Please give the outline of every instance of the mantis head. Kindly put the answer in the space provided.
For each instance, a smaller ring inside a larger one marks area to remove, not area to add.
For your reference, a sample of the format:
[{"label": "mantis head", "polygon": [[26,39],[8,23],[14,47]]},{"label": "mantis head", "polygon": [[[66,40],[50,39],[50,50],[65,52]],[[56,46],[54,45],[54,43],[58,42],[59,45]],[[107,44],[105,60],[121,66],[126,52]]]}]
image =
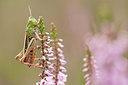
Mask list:
[{"label": "mantis head", "polygon": [[29,9],[30,15],[26,29],[28,32],[28,36],[31,37],[33,33],[33,30],[34,32],[36,25],[37,27],[37,20],[33,17],[32,16],[31,10],[29,5]]}]

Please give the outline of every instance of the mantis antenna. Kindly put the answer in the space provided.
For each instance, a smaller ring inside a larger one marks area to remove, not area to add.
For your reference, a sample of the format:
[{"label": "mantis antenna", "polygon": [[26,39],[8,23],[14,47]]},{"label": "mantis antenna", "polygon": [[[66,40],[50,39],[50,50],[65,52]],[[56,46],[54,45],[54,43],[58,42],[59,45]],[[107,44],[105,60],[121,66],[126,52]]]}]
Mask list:
[{"label": "mantis antenna", "polygon": [[32,16],[32,14],[30,6],[28,6],[29,10],[30,16]]}]

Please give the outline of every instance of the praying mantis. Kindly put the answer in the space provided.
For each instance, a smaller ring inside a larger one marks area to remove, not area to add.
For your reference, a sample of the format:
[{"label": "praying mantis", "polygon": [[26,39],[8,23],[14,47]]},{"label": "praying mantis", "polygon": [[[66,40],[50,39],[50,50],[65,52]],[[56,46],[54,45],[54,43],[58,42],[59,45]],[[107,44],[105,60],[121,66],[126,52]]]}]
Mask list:
[{"label": "praying mantis", "polygon": [[[35,58],[37,48],[36,45],[36,40],[40,40],[41,42],[41,39],[37,33],[37,29],[38,25],[37,20],[33,17],[32,16],[30,6],[29,8],[30,16],[28,22],[25,33],[24,44],[23,50],[16,56],[16,60],[19,61],[21,61],[22,64],[25,64],[29,66],[30,67],[31,66],[42,67],[34,64],[33,65],[34,60],[40,60],[40,58]],[[20,56],[21,56],[23,55],[23,56],[21,59]]]}]

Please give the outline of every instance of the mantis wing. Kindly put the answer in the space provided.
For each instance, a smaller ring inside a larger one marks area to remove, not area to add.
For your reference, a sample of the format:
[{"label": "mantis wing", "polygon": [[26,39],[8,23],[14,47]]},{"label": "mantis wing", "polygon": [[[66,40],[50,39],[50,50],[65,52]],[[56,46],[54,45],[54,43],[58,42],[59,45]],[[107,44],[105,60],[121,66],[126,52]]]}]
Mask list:
[{"label": "mantis wing", "polygon": [[[24,51],[23,56],[21,60],[23,60],[20,62],[26,63],[33,64],[35,58],[36,52],[36,39],[34,38],[30,39],[28,36],[28,35],[27,31],[25,35],[24,47]],[[29,64],[28,66],[30,66]]]}]

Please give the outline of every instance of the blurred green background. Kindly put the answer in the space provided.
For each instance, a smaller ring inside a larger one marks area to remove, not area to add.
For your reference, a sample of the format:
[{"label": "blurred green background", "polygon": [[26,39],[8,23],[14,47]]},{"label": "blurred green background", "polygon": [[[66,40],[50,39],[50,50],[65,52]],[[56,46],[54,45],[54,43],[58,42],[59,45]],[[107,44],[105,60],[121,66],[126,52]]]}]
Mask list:
[{"label": "blurred green background", "polygon": [[23,46],[24,37],[25,31],[25,26],[26,26],[29,15],[28,6],[29,4],[31,6],[32,14],[37,20],[38,16],[43,16],[44,21],[46,29],[50,30],[50,23],[53,22],[55,23],[60,38],[63,38],[65,47],[63,50],[64,50],[65,59],[66,59],[68,63],[66,67],[68,71],[68,80],[66,84],[67,85],[84,85],[83,75],[82,70],[82,66],[83,62],[82,59],[84,56],[84,50],[85,52],[84,45],[85,37],[84,39],[85,34],[89,32],[90,30],[90,23],[96,16],[96,12],[98,8],[102,7],[103,3],[107,6],[113,11],[115,19],[115,23],[121,23],[124,29],[128,29],[128,25],[127,27],[128,21],[128,4],[127,6],[128,0],[0,0],[0,85],[35,85],[36,82],[40,81],[40,79],[38,75],[41,71],[42,70],[38,68],[28,67],[15,60],[15,56],[22,50]]}]

